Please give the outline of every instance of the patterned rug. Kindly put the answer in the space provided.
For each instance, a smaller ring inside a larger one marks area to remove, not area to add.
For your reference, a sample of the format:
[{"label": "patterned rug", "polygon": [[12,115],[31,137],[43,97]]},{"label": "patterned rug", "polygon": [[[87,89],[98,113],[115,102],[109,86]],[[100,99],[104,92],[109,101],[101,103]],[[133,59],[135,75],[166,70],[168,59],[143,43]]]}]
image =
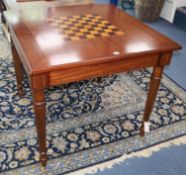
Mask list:
[{"label": "patterned rug", "polygon": [[23,175],[48,174],[57,175],[73,171],[85,167],[112,159],[127,153],[133,152],[186,134],[186,92],[165,76],[163,77],[151,118],[150,132],[146,136],[144,141],[139,136],[139,129],[141,124],[151,70],[141,70],[102,77],[101,81],[94,79],[67,84],[50,88],[46,90],[47,111],[47,141],[49,161],[46,169],[41,168],[38,162],[39,157],[32,101],[32,96],[26,76],[24,82],[24,87],[26,95],[21,99],[17,94],[17,90],[14,69],[9,44],[4,36],[1,33],[0,38],[0,172],[5,175],[14,175],[19,174]]}]

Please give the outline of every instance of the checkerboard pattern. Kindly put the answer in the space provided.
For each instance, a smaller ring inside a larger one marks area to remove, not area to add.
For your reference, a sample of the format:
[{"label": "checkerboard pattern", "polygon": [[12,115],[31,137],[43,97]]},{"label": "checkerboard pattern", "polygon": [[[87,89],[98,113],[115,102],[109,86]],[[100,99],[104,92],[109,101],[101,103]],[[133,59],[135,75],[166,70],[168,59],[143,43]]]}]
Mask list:
[{"label": "checkerboard pattern", "polygon": [[72,41],[84,39],[92,39],[98,37],[107,37],[113,35],[123,35],[124,33],[120,30],[118,29],[106,20],[101,17],[101,16],[94,14],[87,14],[85,15],[79,15],[67,17],[51,18],[46,19],[48,20],[46,21],[50,23],[51,26],[61,29],[60,30],[65,41]]}]

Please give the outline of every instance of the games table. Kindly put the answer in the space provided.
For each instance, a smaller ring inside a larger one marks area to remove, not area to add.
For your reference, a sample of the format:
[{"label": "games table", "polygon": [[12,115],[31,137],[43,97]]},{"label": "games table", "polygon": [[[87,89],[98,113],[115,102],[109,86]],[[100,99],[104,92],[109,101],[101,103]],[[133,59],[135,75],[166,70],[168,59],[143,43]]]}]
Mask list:
[{"label": "games table", "polygon": [[[14,61],[19,95],[23,96],[23,89],[22,85],[23,75],[22,71],[23,67],[30,81],[33,97],[33,101],[35,114],[35,118],[39,144],[40,160],[44,167],[47,162],[46,133],[46,107],[44,90],[52,86],[87,79],[94,77],[99,77],[111,74],[148,67],[153,67],[153,71],[150,84],[144,115],[142,122],[140,134],[144,136],[144,126],[149,120],[153,105],[159,86],[164,66],[170,64],[172,54],[174,50],[182,49],[180,45],[163,35],[157,32],[124,12],[113,5],[90,4],[88,5],[79,5],[66,7],[50,8],[46,8],[38,10],[30,11],[20,10],[16,12],[9,11],[5,13],[5,18],[8,24],[10,31],[12,52]],[[31,15],[36,12],[39,14],[38,17],[33,19]]]}]

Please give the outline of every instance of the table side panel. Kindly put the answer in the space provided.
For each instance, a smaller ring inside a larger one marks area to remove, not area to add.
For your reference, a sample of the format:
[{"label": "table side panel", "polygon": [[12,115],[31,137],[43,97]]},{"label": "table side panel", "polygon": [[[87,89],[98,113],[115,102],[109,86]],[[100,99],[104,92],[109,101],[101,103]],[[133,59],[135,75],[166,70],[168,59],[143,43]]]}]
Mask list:
[{"label": "table side panel", "polygon": [[153,55],[149,55],[141,57],[136,57],[128,59],[126,59],[104,63],[96,63],[98,64],[84,66],[71,68],[65,69],[62,70],[49,72],[48,79],[49,77],[49,84],[50,86],[57,85],[63,83],[67,83],[75,81],[84,80],[94,77],[99,77],[115,73],[118,73],[127,71],[137,69],[154,66],[158,64],[160,56],[159,54],[155,54]]}]

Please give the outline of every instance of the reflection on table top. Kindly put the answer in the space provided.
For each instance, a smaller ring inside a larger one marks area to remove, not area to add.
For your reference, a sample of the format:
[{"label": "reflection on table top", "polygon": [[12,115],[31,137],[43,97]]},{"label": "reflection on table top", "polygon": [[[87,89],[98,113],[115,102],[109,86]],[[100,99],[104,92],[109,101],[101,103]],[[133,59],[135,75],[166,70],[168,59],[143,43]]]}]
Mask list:
[{"label": "reflection on table top", "polygon": [[7,9],[11,10],[24,9],[31,9],[47,7],[58,7],[68,5],[83,4],[89,3],[93,3],[95,1],[93,0],[81,0],[83,1],[75,0],[47,0],[49,1],[45,0],[3,0],[4,4],[5,4]]}]

